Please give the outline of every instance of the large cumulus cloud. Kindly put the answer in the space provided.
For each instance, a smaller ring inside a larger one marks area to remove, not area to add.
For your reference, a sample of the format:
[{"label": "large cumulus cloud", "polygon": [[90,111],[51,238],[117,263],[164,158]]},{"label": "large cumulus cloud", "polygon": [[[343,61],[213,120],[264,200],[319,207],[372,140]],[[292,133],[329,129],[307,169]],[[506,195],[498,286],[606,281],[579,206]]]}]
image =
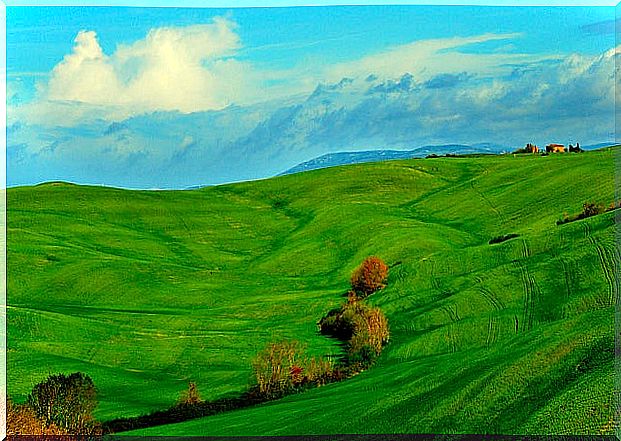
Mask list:
[{"label": "large cumulus cloud", "polygon": [[129,45],[119,45],[111,55],[104,54],[95,31],[81,30],[75,38],[73,49],[52,70],[47,81],[39,83],[37,99],[28,105],[11,109],[20,117],[49,125],[71,125],[84,118],[100,117],[119,120],[132,115],[158,110],[175,110],[186,112],[224,108],[232,103],[246,102],[254,98],[251,66],[232,56],[241,46],[235,23],[224,18],[215,18],[212,23],[180,27],[153,28],[144,38]]}]

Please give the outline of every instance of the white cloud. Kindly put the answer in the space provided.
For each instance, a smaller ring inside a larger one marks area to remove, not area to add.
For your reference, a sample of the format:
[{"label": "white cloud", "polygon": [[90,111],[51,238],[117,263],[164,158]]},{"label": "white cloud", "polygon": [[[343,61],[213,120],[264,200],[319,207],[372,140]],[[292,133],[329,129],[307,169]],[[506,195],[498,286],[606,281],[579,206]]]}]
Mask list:
[{"label": "white cloud", "polygon": [[182,27],[165,27],[152,29],[144,38],[131,44],[118,46],[112,54],[104,53],[94,31],[80,31],[76,36],[73,49],[51,72],[48,79],[40,82],[37,98],[30,104],[10,108],[11,120],[23,119],[40,124],[71,126],[86,118],[102,118],[118,121],[133,115],[160,110],[176,110],[184,113],[225,108],[229,103],[242,105],[309,92],[320,82],[335,82],[344,77],[365,77],[371,73],[386,78],[395,77],[407,72],[414,74],[417,81],[433,78],[437,74],[458,74],[465,72],[482,76],[494,76],[512,70],[508,65],[535,61],[546,57],[508,53],[468,53],[458,51],[465,46],[517,38],[520,34],[487,34],[471,37],[459,37],[416,41],[356,60],[331,66],[301,65],[278,71],[260,70],[236,58],[242,47],[235,23],[224,18],[215,18],[212,23]]},{"label": "white cloud", "polygon": [[97,40],[96,32],[91,31],[80,31],[75,39],[75,45],[72,53],[66,56],[52,71],[47,88],[47,99],[53,101],[75,101],[90,104],[112,104],[119,96],[120,90],[115,71],[110,61],[109,57],[105,56]]},{"label": "white cloud", "polygon": [[[394,47],[380,53],[374,54],[352,62],[346,62],[333,66],[327,73],[327,77],[332,81],[345,77],[363,77],[372,74],[382,77],[397,77],[407,72],[414,75],[417,80],[427,80],[440,73],[449,74],[458,74],[462,72],[474,73],[482,76],[495,76],[511,71],[511,65],[544,60],[561,58],[557,56],[534,56],[530,54],[524,54],[505,52],[496,50],[491,53],[476,53],[460,52],[459,49],[475,44],[480,44],[495,41],[511,40],[520,37],[519,32],[509,34],[486,34],[469,37],[459,37],[422,40]],[[509,52],[513,47],[505,45],[504,49]]]},{"label": "white cloud", "polygon": [[[112,120],[119,120],[131,115],[158,110],[177,110],[185,113],[202,110],[220,109],[232,103],[243,103],[253,99],[253,72],[249,65],[231,57],[241,46],[235,23],[223,18],[215,18],[213,23],[180,27],[168,27],[152,29],[145,38],[129,45],[120,45],[110,56],[104,53],[94,31],[81,31],[76,35],[72,52],[53,68],[47,83],[40,83],[37,99],[25,108],[12,110],[40,123],[70,125],[82,116],[96,114]],[[71,107],[71,112],[58,114],[60,109]]]}]

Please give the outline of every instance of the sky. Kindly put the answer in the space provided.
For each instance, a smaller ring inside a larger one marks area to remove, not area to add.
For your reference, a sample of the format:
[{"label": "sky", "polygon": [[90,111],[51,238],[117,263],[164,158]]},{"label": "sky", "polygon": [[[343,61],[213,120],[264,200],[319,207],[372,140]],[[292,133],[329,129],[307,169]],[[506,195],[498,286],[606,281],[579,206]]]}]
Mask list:
[{"label": "sky", "polygon": [[543,145],[551,142],[591,144],[614,141],[615,59],[615,7],[524,7],[388,5],[354,6],[219,8],[73,7],[17,7],[27,2],[12,1],[7,9],[7,185],[26,185],[55,180],[133,188],[179,188],[269,177],[309,159],[331,152],[377,149],[405,150],[427,145],[483,143],[510,150],[531,141]]}]

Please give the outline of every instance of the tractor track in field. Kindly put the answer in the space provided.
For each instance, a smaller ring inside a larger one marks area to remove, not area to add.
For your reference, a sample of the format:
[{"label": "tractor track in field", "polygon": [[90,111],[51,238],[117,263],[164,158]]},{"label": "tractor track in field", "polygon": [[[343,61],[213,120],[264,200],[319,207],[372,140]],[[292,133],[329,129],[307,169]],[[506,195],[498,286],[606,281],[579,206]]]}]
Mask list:
[{"label": "tractor track in field", "polygon": [[485,201],[485,202],[498,217],[503,224],[505,224],[506,220],[503,214],[491,200],[481,191],[475,186],[475,180],[482,175],[489,175],[489,170],[484,167],[480,167],[481,175],[477,177],[472,178],[469,182],[472,189],[479,197]]},{"label": "tractor track in field", "polygon": [[503,301],[490,290],[483,285],[483,280],[479,276],[475,276],[475,280],[478,286],[479,291],[482,295],[494,309],[498,311],[507,308]]},{"label": "tractor track in field", "polygon": [[566,261],[562,259],[561,258],[561,262],[563,269],[564,278],[565,284],[567,297],[569,298],[572,296],[571,279],[570,273],[571,275],[570,269]]},{"label": "tractor track in field", "polygon": [[441,292],[442,291],[437,277],[435,275],[435,261],[431,259],[430,264],[430,283],[433,289],[439,292]]},{"label": "tractor track in field", "polygon": [[447,326],[447,337],[448,343],[450,347],[450,352],[453,353],[457,352],[457,336],[454,329],[455,325],[460,319],[460,318],[457,312],[457,305],[453,305],[455,306],[454,311],[452,306],[446,305],[440,309],[449,317],[450,322]]},{"label": "tractor track in field", "polygon": [[499,329],[498,322],[497,318],[490,316],[488,319],[488,327],[485,346],[488,348],[497,341],[499,333]]},{"label": "tractor track in field", "polygon": [[[572,284],[573,286],[570,267],[566,259],[560,258],[560,260],[562,266],[566,291],[566,295],[568,299],[572,297],[573,293]],[[565,243],[565,238],[563,232],[563,230],[559,229],[558,232],[561,243]],[[552,247],[556,254],[554,256],[558,258],[560,254],[557,251],[555,247]]]},{"label": "tractor track in field", "polygon": [[529,247],[525,239],[522,239],[522,255],[520,259],[515,259],[513,262],[520,272],[524,294],[524,302],[522,318],[522,331],[527,331],[533,328],[535,299],[541,295],[541,291],[534,278],[523,261],[531,256]]},{"label": "tractor track in field", "polygon": [[479,276],[475,276],[475,280],[478,286],[478,289],[483,298],[491,305],[494,310],[488,317],[488,328],[486,340],[486,347],[487,347],[496,342],[499,334],[498,319],[495,313],[506,308],[506,305],[489,289],[483,286],[483,281]]},{"label": "tractor track in field", "polygon": [[[446,314],[450,322],[446,324],[447,334],[447,340],[450,352],[453,353],[457,352],[457,337],[454,328],[456,323],[461,319],[457,311],[457,305],[455,304],[440,306],[440,310]],[[434,261],[430,261],[430,282],[432,289],[444,296],[444,292],[440,284],[439,280],[435,275],[435,266]]]},{"label": "tractor track in field", "polygon": [[[591,228],[587,221],[583,223],[585,237],[595,248],[602,271],[608,286],[608,306],[611,306],[615,304],[619,293],[619,282],[618,278],[615,274],[614,268],[615,266],[615,259],[612,259],[608,251],[591,233]],[[607,264],[611,261],[611,265]]]}]

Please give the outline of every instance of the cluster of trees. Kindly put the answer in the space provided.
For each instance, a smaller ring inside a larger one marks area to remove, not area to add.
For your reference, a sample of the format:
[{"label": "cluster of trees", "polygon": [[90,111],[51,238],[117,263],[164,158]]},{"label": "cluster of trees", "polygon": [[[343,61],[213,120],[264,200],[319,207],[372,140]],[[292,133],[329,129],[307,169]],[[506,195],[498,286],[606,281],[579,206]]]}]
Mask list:
[{"label": "cluster of trees", "polygon": [[610,211],[614,210],[621,207],[621,201],[615,204],[614,200],[607,207],[604,203],[588,202],[583,203],[583,207],[582,212],[575,215],[570,216],[567,212],[563,213],[563,217],[555,223],[558,225],[561,225],[566,223],[575,221],[601,214]]},{"label": "cluster of trees", "polygon": [[178,406],[191,406],[196,405],[203,402],[195,382],[189,382],[187,390],[182,392],[177,403]]},{"label": "cluster of trees", "polygon": [[62,374],[51,375],[44,381],[35,385],[24,404],[14,404],[9,400],[7,404],[7,435],[101,435],[101,426],[93,417],[93,412],[97,405],[96,389],[91,378],[79,372],[68,375]]},{"label": "cluster of trees", "polygon": [[337,338],[344,342],[347,350],[345,357],[337,364],[322,358],[309,358],[304,353],[304,349],[297,341],[284,341],[270,344],[256,356],[253,362],[254,382],[253,391],[266,399],[276,398],[310,386],[318,386],[347,378],[367,368],[374,362],[389,339],[389,331],[387,319],[379,308],[367,305],[363,300],[371,294],[385,287],[388,275],[388,266],[378,257],[372,256],[367,258],[353,272],[350,280],[352,289],[348,294],[347,302],[330,312],[319,321],[320,332]]},{"label": "cluster of trees", "polygon": [[7,399],[7,426],[6,428],[8,436],[19,435],[67,435],[66,431],[52,423],[46,424],[42,419],[38,418],[34,411],[28,406],[24,404],[14,404],[11,399]]},{"label": "cluster of trees", "polygon": [[369,367],[380,354],[383,347],[389,340],[389,335],[388,321],[380,308],[370,306],[363,301],[368,296],[385,287],[388,277],[389,268],[379,257],[371,256],[365,259],[353,272],[351,276],[351,289],[348,294],[347,301],[339,308],[332,310],[319,322],[320,330],[324,334],[333,336],[345,342],[347,351],[342,367],[347,375],[354,374]]}]

